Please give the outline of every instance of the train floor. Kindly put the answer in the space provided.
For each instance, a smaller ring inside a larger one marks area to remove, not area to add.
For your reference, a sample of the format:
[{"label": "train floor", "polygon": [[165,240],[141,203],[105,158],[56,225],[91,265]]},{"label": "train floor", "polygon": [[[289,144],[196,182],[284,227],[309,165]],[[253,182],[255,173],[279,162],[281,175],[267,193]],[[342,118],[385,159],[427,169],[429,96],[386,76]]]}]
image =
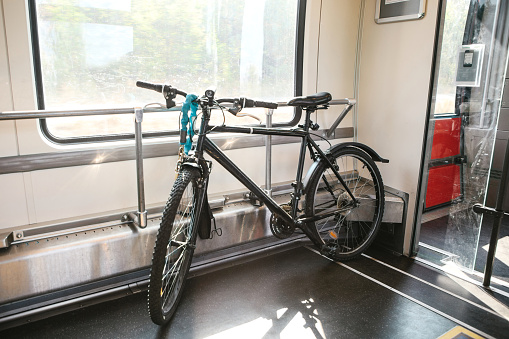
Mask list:
[{"label": "train floor", "polygon": [[[457,230],[451,235],[446,234],[451,226],[448,207],[434,212],[437,217],[421,224],[420,242],[429,245],[446,253],[451,251],[458,252],[458,247],[454,251],[450,247],[450,239],[458,236]],[[475,253],[470,248],[474,248],[473,239],[478,239],[477,251],[475,256],[474,269],[478,272],[484,272],[493,225],[493,217],[489,215],[485,215],[478,234],[473,232],[470,239],[471,242],[465,246],[471,247],[465,251],[465,256],[470,257]],[[493,267],[493,277],[504,281],[509,285],[509,218],[502,218],[502,223],[499,231],[498,242],[495,259]],[[431,261],[440,262],[447,262],[447,255],[443,256],[434,254],[429,258],[423,257]],[[428,250],[426,254],[430,254]]]},{"label": "train floor", "polygon": [[247,262],[192,277],[188,280],[181,303],[173,319],[167,326],[161,327],[153,324],[148,315],[145,292],[84,308],[0,332],[0,338],[304,338],[440,338],[509,338],[509,297],[494,294],[468,282],[432,269],[405,257],[398,257],[374,248],[358,259],[344,263],[335,263],[317,253],[313,248],[304,246],[276,253]]}]

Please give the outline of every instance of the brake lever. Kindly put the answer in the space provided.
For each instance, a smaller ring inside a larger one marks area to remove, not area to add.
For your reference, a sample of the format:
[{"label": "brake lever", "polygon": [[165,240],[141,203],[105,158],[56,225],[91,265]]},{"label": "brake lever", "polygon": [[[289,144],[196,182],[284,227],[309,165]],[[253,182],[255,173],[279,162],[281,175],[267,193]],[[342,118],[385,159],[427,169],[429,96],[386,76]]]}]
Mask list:
[{"label": "brake lever", "polygon": [[260,125],[261,123],[262,125],[262,123],[261,119],[254,115],[247,113],[243,113],[235,115],[238,117],[249,117],[254,119],[258,121]]},{"label": "brake lever", "polygon": [[236,116],[240,111],[238,107],[233,107],[235,108],[229,108],[228,111],[229,112],[234,115]]},{"label": "brake lever", "polygon": [[242,109],[243,107],[240,102],[240,99],[236,99],[238,100],[234,100],[233,105],[233,107],[228,109],[228,111],[232,114],[236,116]]},{"label": "brake lever", "polygon": [[163,94],[165,98],[166,102],[166,106],[168,110],[169,109],[176,106],[176,104],[174,100],[176,98],[177,92],[176,94],[176,89],[168,85],[164,85],[163,90]]}]

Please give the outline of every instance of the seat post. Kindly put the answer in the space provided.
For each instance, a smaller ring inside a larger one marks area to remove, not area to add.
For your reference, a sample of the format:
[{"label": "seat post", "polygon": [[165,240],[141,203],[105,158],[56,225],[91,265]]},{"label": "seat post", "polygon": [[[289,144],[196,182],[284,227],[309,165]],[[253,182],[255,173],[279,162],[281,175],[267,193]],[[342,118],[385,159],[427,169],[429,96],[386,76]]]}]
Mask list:
[{"label": "seat post", "polygon": [[308,132],[311,124],[311,117],[310,119],[311,114],[315,112],[316,110],[316,106],[307,106],[305,109],[306,113],[304,125],[302,126],[304,130],[304,131]]},{"label": "seat post", "polygon": [[[293,203],[292,208],[291,215],[294,219],[296,217],[298,208],[299,200],[301,199],[303,187],[302,183],[302,179],[305,159],[306,149],[308,142],[308,135],[302,137],[297,170],[296,179],[292,185],[294,189],[292,196]],[[316,106],[307,106],[305,109],[306,113],[304,125],[299,125],[305,132],[309,132],[311,122],[310,115],[316,110]]]}]

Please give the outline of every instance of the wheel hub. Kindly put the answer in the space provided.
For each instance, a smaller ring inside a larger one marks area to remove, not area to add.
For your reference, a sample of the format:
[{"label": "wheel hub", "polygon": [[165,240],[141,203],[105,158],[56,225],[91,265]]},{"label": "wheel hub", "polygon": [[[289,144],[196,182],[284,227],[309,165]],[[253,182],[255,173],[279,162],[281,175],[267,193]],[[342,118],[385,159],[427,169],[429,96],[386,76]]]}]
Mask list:
[{"label": "wheel hub", "polygon": [[338,196],[337,203],[337,208],[341,210],[350,207],[357,207],[361,204],[359,200],[353,200],[347,192],[344,192]]}]

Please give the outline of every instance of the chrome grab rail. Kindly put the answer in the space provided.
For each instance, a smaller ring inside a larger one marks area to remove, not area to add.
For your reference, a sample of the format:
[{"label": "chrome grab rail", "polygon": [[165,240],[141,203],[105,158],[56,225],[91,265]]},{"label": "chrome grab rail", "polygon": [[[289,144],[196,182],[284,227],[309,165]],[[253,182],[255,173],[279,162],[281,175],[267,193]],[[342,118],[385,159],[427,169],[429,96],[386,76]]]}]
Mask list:
[{"label": "chrome grab rail", "polygon": [[135,114],[135,108],[119,108],[117,109],[101,109],[79,110],[46,110],[24,111],[8,111],[0,113],[0,121],[5,120],[37,119],[63,117],[91,116],[105,115],[124,114]]},{"label": "chrome grab rail", "polygon": [[[92,116],[123,114],[134,114],[136,109],[137,108],[113,108],[111,109],[98,109],[76,110],[40,110],[18,111],[10,111],[0,112],[0,121],[8,120],[37,119],[63,117]],[[169,109],[155,108],[145,108],[144,113],[172,111],[181,111],[182,105],[178,105]],[[340,99],[338,100],[331,100],[328,105],[355,105],[355,99]],[[278,107],[288,107],[288,105],[284,102],[278,103]]]},{"label": "chrome grab rail", "polygon": [[[272,198],[272,194],[271,169],[272,145],[272,136],[267,134],[266,139],[266,161],[265,184],[265,190],[268,195]],[[265,109],[266,117],[266,128],[272,128],[272,117],[274,109]]]},{"label": "chrome grab rail", "polygon": [[141,228],[145,228],[147,225],[147,216],[148,214],[145,205],[144,177],[143,170],[142,138],[143,108],[135,108],[135,133],[136,155],[137,184],[138,200],[138,211],[135,213],[128,213],[126,218]]},{"label": "chrome grab rail", "polygon": [[[42,110],[20,111],[9,111],[0,113],[0,121],[64,117],[95,116],[121,114],[134,114],[135,128],[135,138],[137,181],[138,205],[138,211],[127,213],[122,217],[123,221],[127,220],[133,222],[137,227],[144,228],[147,226],[147,211],[145,207],[144,179],[143,168],[142,139],[142,122],[144,113],[172,111],[180,111],[182,106],[178,105],[169,109],[157,108],[141,108],[137,107],[131,108],[98,109],[78,110]],[[330,100],[329,105],[346,105],[346,106],[333,124],[325,133],[326,137],[330,137],[336,128],[350,110],[356,103],[355,99]],[[266,136],[266,159],[265,188],[269,195],[271,194],[271,166],[272,144],[271,136]],[[272,121],[273,109],[266,109],[266,127],[272,127]],[[287,103],[278,103],[278,107],[288,107]]]}]

